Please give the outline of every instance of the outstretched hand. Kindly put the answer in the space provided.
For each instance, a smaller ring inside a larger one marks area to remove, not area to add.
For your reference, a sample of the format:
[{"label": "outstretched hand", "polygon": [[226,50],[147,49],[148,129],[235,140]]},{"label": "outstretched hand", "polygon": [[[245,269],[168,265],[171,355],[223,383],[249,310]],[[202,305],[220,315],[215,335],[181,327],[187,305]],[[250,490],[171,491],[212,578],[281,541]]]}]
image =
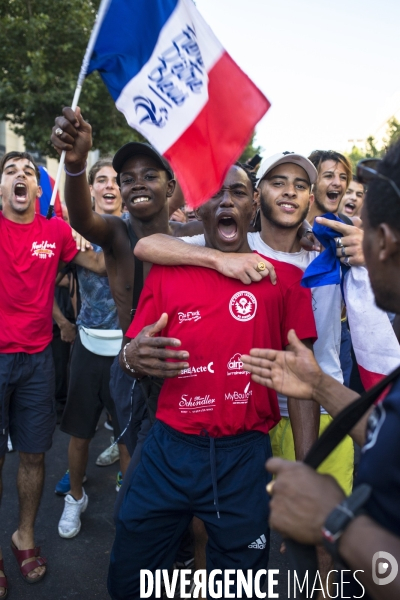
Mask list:
[{"label": "outstretched hand", "polygon": [[290,349],[285,351],[281,351],[269,349],[252,349],[249,355],[242,355],[243,369],[252,373],[252,379],[256,382],[267,387],[271,388],[284,395],[301,399],[308,399],[313,398],[313,392],[319,381],[322,372],[316,361],[312,352],[297,337],[294,330],[290,330],[288,334]]},{"label": "outstretched hand", "polygon": [[[243,284],[248,284],[261,281],[265,277],[269,276],[273,284],[276,285],[276,273],[273,265],[264,258],[255,253],[220,253],[223,255],[219,258],[217,270],[222,274],[228,277],[240,280]],[[261,262],[265,267],[263,271],[256,269]]]},{"label": "outstretched hand", "polygon": [[[189,364],[185,361],[190,357],[187,351],[167,349],[168,346],[177,347],[181,345],[181,341],[175,338],[159,337],[158,334],[166,327],[168,320],[168,315],[164,312],[158,321],[151,325],[144,327],[140,333],[130,342],[126,349],[126,358],[129,366],[135,370],[139,376],[144,375],[148,375],[163,378],[169,378],[176,377],[184,369],[188,368]],[[123,363],[120,358],[120,363],[123,368]],[[173,359],[168,361],[165,359]]]},{"label": "outstretched hand", "polygon": [[69,107],[63,108],[63,116],[60,116],[55,119],[55,124],[52,130],[51,142],[58,153],[61,155],[62,151],[66,150],[65,164],[72,167],[76,164],[79,168],[85,163],[88,153],[92,146],[92,129],[89,123],[84,120],[79,107],[77,107],[75,112]]}]

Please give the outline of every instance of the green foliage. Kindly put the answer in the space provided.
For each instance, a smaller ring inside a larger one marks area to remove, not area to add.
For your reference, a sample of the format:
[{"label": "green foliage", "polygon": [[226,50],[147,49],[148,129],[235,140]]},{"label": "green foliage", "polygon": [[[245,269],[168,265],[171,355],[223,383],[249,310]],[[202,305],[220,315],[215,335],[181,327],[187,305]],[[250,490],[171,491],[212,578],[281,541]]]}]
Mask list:
[{"label": "green foliage", "polygon": [[386,149],[391,145],[398,141],[400,138],[400,122],[394,117],[393,117],[387,121],[387,138],[384,138],[384,144]]},{"label": "green foliage", "polygon": [[350,153],[345,153],[346,157],[350,160],[352,166],[352,170],[354,174],[355,172],[357,163],[364,158],[365,158],[365,153],[359,148],[355,146],[354,145]]},{"label": "green foliage", "polygon": [[249,142],[244,151],[239,159],[240,162],[244,163],[248,160],[252,158],[255,154],[261,154],[263,147],[254,145],[255,132],[254,131]]},{"label": "green foliage", "polygon": [[[46,155],[56,156],[49,140],[55,117],[60,114],[63,106],[71,105],[79,71],[100,0],[3,0],[0,4],[0,119],[9,121],[16,132],[24,137],[27,147],[34,148]],[[144,139],[127,125],[125,118],[115,107],[114,103],[98,74],[94,73],[86,79],[79,102],[83,115],[93,125],[94,147],[105,153],[111,153],[127,141]]]}]

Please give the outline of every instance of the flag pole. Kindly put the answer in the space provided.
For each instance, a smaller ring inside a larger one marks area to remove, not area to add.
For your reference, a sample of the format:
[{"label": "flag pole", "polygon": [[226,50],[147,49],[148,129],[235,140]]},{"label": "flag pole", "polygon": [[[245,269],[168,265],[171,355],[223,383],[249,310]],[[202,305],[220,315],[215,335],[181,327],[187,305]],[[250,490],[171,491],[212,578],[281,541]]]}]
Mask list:
[{"label": "flag pole", "polygon": [[[72,103],[71,107],[74,112],[77,107],[82,87],[97,38],[103,21],[110,4],[112,0],[101,0],[95,23],[90,37],[82,63]],[[61,175],[65,160],[66,151],[63,149],[60,159],[56,178],[46,219],[50,219],[52,216],[56,197],[59,186]]]}]

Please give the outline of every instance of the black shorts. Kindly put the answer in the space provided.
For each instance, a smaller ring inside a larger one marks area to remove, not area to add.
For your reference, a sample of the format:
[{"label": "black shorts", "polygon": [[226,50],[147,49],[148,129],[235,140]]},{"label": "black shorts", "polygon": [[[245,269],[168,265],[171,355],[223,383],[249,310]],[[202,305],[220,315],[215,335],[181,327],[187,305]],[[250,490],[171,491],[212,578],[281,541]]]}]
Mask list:
[{"label": "black shorts", "polygon": [[61,431],[78,438],[90,439],[94,436],[97,424],[102,411],[105,407],[112,418],[115,439],[119,437],[120,431],[115,410],[115,405],[111,397],[109,385],[110,381],[110,369],[114,360],[114,356],[103,356],[92,353],[84,347],[78,333],[73,347],[70,366],[70,376],[67,401],[60,426]]},{"label": "black shorts", "polygon": [[27,453],[43,453],[50,449],[52,444],[52,438],[56,423],[55,401],[54,396],[55,386],[54,363],[50,344],[44,351],[32,354],[22,353],[0,354],[0,457],[6,453],[7,447],[7,437],[9,432],[15,450]]}]

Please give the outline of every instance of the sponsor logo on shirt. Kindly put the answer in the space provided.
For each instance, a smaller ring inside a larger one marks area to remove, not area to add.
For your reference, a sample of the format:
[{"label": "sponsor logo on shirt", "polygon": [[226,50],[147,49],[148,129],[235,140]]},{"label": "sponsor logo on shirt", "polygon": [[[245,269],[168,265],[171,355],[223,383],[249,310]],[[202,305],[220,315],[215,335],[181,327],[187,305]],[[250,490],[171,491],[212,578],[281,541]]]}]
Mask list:
[{"label": "sponsor logo on shirt", "polygon": [[201,319],[200,311],[190,311],[186,313],[182,312],[178,312],[178,317],[179,323],[187,322],[191,321],[195,321],[195,322]]},{"label": "sponsor logo on shirt", "polygon": [[50,243],[46,241],[41,242],[33,242],[31,247],[32,256],[36,256],[42,259],[47,259],[48,256],[50,258],[56,255],[53,251],[56,247],[56,243]]},{"label": "sponsor logo on shirt", "polygon": [[182,378],[195,377],[200,373],[200,374],[206,372],[214,373],[214,364],[213,362],[209,362],[207,366],[192,367],[182,370],[178,378]]},{"label": "sponsor logo on shirt", "polygon": [[226,393],[225,396],[225,400],[229,400],[232,401],[232,404],[245,404],[247,403],[249,398],[252,394],[252,390],[249,389],[251,384],[251,382],[249,382],[245,387],[243,392],[239,392],[235,391],[231,393]]},{"label": "sponsor logo on shirt", "polygon": [[227,365],[228,371],[227,375],[229,376],[234,375],[245,375],[249,373],[243,369],[243,364],[241,360],[241,353],[237,353],[228,361]]},{"label": "sponsor logo on shirt", "polygon": [[208,394],[204,396],[192,396],[188,394],[183,394],[179,403],[179,407],[182,412],[203,412],[213,410],[216,402],[215,398],[211,398]]},{"label": "sponsor logo on shirt", "polygon": [[233,295],[229,303],[229,309],[231,314],[233,318],[239,321],[248,321],[254,318],[257,308],[257,301],[255,297],[252,293],[245,291],[240,291]]}]

